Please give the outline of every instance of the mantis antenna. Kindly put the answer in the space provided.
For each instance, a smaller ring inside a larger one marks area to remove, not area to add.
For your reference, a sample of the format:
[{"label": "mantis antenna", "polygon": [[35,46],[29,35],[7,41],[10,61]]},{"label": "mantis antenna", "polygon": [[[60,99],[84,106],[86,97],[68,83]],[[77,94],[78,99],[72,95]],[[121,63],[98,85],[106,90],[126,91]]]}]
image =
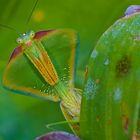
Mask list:
[{"label": "mantis antenna", "polygon": [[34,5],[28,18],[26,24],[28,24],[30,20],[35,9],[39,0],[36,0],[35,4]]},{"label": "mantis antenna", "polygon": [[8,25],[2,24],[0,22],[0,26],[3,28],[9,29],[19,34],[19,32],[14,28]]},{"label": "mantis antenna", "polygon": [[[8,25],[2,24],[0,22],[0,27],[4,28],[9,29],[19,34],[19,32],[14,28]],[[38,0],[36,0],[36,1],[29,16],[26,23],[28,24],[31,18],[36,6],[37,6]]]}]

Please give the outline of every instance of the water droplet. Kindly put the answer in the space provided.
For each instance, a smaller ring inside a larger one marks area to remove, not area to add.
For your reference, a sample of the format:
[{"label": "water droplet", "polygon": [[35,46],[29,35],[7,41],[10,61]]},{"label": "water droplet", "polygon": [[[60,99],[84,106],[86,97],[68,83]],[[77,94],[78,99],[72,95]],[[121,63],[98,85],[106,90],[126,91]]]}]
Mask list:
[{"label": "water droplet", "polygon": [[88,100],[89,99],[94,98],[95,95],[99,87],[98,83],[97,85],[96,83],[97,82],[95,82],[91,79],[89,78],[85,87],[85,90],[84,90],[86,94]]},{"label": "water droplet", "polygon": [[122,92],[120,88],[118,88],[115,90],[114,97],[114,101],[119,102],[121,100],[122,96]]},{"label": "water droplet", "polygon": [[98,52],[95,48],[92,52],[91,56],[92,58],[96,58],[98,54]]},{"label": "water droplet", "polygon": [[106,59],[104,63],[104,65],[109,65],[109,59]]}]

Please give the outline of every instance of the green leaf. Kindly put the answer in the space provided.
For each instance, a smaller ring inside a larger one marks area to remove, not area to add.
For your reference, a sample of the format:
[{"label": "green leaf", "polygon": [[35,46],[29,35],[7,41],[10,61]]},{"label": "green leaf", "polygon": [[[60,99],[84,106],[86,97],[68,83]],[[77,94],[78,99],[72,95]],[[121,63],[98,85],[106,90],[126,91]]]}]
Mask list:
[{"label": "green leaf", "polygon": [[93,139],[98,140],[104,139],[105,140],[125,140],[137,138],[139,134],[137,126],[139,116],[140,88],[140,66],[139,62],[140,58],[140,15],[138,12],[137,14],[129,15],[120,19],[116,22],[102,35],[97,44],[90,57],[88,66],[89,72],[86,84],[84,90],[82,105],[81,118],[81,137],[85,140],[89,140]]}]

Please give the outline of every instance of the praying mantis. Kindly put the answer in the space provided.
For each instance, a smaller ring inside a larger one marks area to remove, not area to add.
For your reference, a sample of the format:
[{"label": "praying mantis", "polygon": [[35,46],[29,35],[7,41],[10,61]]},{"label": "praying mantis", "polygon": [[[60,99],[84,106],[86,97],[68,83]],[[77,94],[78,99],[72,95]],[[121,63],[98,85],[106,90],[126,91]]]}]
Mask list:
[{"label": "praying mantis", "polygon": [[[5,87],[9,89],[23,94],[40,97],[48,99],[55,101],[60,101],[60,105],[63,113],[68,122],[76,121],[78,122],[80,117],[81,103],[82,90],[75,88],[74,81],[75,76],[76,61],[76,57],[75,55],[79,45],[78,40],[77,34],[74,30],[66,29],[58,29],[56,30],[52,30],[40,31],[36,33],[32,31],[22,34],[17,40],[19,47],[16,48],[12,54],[8,64],[5,71],[3,81]],[[119,31],[125,35],[127,33],[122,29],[128,28],[127,25],[133,21],[138,21],[139,17],[138,13],[131,16],[125,17],[114,24],[108,31],[104,33],[91,55],[89,61],[87,71],[87,79],[84,90],[84,97],[83,102],[87,103],[87,108],[83,111],[89,111],[88,109],[89,105],[93,105],[93,110],[89,110],[95,115],[89,119],[93,129],[89,129],[86,134],[90,135],[93,133],[89,130],[100,130],[100,125],[104,124],[104,127],[109,128],[106,130],[110,130],[110,135],[106,135],[106,131],[103,130],[103,137],[110,137],[112,133],[111,125],[106,125],[111,122],[109,116],[111,111],[113,107],[117,108],[118,114],[124,109],[125,114],[122,119],[118,119],[120,123],[113,123],[118,126],[119,130],[123,129],[126,130],[122,133],[128,133],[128,121],[130,116],[129,111],[133,114],[134,104],[127,104],[128,99],[126,95],[128,92],[128,88],[126,89],[124,85],[124,81],[131,85],[132,81],[139,83],[138,74],[135,70],[139,68],[137,63],[132,64],[132,62],[136,62],[138,54],[137,53],[139,49],[138,45],[139,37],[138,26],[131,24],[129,26],[135,28],[134,32],[137,33],[137,36],[134,35],[133,41],[135,41],[130,45],[134,45],[136,50],[130,48],[127,52],[127,37],[123,39],[126,40],[123,44],[119,43],[113,38],[118,37],[115,33]],[[79,124],[70,123],[70,125],[77,134],[79,130]],[[20,79],[19,74],[29,78]],[[96,132],[98,139],[101,138],[101,134]],[[108,42],[111,35],[113,42],[112,43]],[[94,107],[99,108],[99,112],[94,110]],[[139,93],[139,88],[137,87],[135,93]],[[118,105],[121,101],[122,109],[120,112],[120,105]],[[128,33],[132,37],[132,31]],[[130,86],[129,86],[130,90],[134,89]],[[120,46],[124,46],[124,48],[119,48]],[[98,102],[100,98],[102,102]],[[93,102],[87,102],[87,100],[91,101]],[[86,123],[88,125],[88,118]],[[124,27],[124,21],[126,24]],[[119,51],[119,54],[115,53]],[[82,120],[83,118],[87,118],[82,116]],[[131,118],[132,122],[133,120],[132,116]],[[125,105],[127,107],[125,110]],[[104,113],[106,115],[101,115]],[[92,138],[96,136],[91,136]],[[115,47],[110,46],[114,45]],[[62,52],[62,55],[59,53]],[[134,97],[137,99],[137,96]],[[114,114],[113,118],[114,117],[116,119]],[[126,135],[127,138],[127,134],[122,134]],[[121,29],[119,25],[121,25]],[[103,118],[99,119],[103,116]],[[111,61],[109,60],[114,59]]]},{"label": "praying mantis", "polygon": [[[25,33],[18,38],[17,37],[17,42],[19,45],[13,52],[11,56],[8,64],[4,74],[3,83],[5,87],[12,90],[33,96],[41,97],[55,101],[60,101],[61,108],[64,115],[68,121],[76,120],[78,121],[80,112],[81,96],[81,90],[74,88],[74,78],[75,52],[77,48],[77,39],[76,34],[73,30],[67,29],[60,29],[58,30],[51,30],[41,31],[36,33],[32,31]],[[78,131],[78,125],[71,123],[74,128]],[[26,78],[21,78],[20,74],[21,75]],[[59,55],[61,51],[62,55]]]},{"label": "praying mantis", "polygon": [[[79,41],[77,33],[71,29],[53,29],[49,30],[45,30],[36,32],[32,31],[29,31],[22,34],[16,40],[19,46],[15,48],[10,58],[4,73],[3,78],[3,84],[5,88],[19,93],[32,96],[50,100],[60,102],[60,106],[63,113],[66,119],[70,125],[74,132],[78,133],[79,129],[79,120],[81,100],[81,96],[82,90],[75,88],[74,82],[75,80],[76,61],[77,57],[75,54],[77,53],[79,46]],[[38,0],[36,0],[35,4],[27,21],[29,21],[38,2]],[[8,26],[4,26],[9,28],[13,30],[13,28]]]},{"label": "praying mantis", "polygon": [[[32,96],[50,100],[60,102],[60,106],[63,113],[66,119],[70,125],[74,132],[79,133],[79,120],[81,100],[81,96],[82,90],[75,88],[74,82],[76,66],[76,55],[75,55],[79,48],[78,37],[77,33],[71,29],[55,29],[53,30],[45,30],[36,32],[32,31],[25,32],[25,33],[20,35],[16,40],[19,46],[15,48],[10,58],[4,73],[3,80],[3,84],[5,88],[19,93]],[[36,1],[31,14],[28,19],[29,21],[34,10],[37,4],[38,0]],[[8,27],[10,26],[5,26]]]}]

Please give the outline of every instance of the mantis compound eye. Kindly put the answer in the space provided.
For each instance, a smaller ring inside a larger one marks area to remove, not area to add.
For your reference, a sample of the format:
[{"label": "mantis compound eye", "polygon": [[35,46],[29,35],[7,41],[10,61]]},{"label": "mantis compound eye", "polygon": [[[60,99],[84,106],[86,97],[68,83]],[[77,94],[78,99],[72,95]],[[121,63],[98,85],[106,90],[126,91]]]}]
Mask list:
[{"label": "mantis compound eye", "polygon": [[35,32],[33,31],[30,32],[30,36],[32,39],[35,35]]},{"label": "mantis compound eye", "polygon": [[16,42],[19,44],[22,44],[23,42],[24,41],[20,38],[17,38]]}]

